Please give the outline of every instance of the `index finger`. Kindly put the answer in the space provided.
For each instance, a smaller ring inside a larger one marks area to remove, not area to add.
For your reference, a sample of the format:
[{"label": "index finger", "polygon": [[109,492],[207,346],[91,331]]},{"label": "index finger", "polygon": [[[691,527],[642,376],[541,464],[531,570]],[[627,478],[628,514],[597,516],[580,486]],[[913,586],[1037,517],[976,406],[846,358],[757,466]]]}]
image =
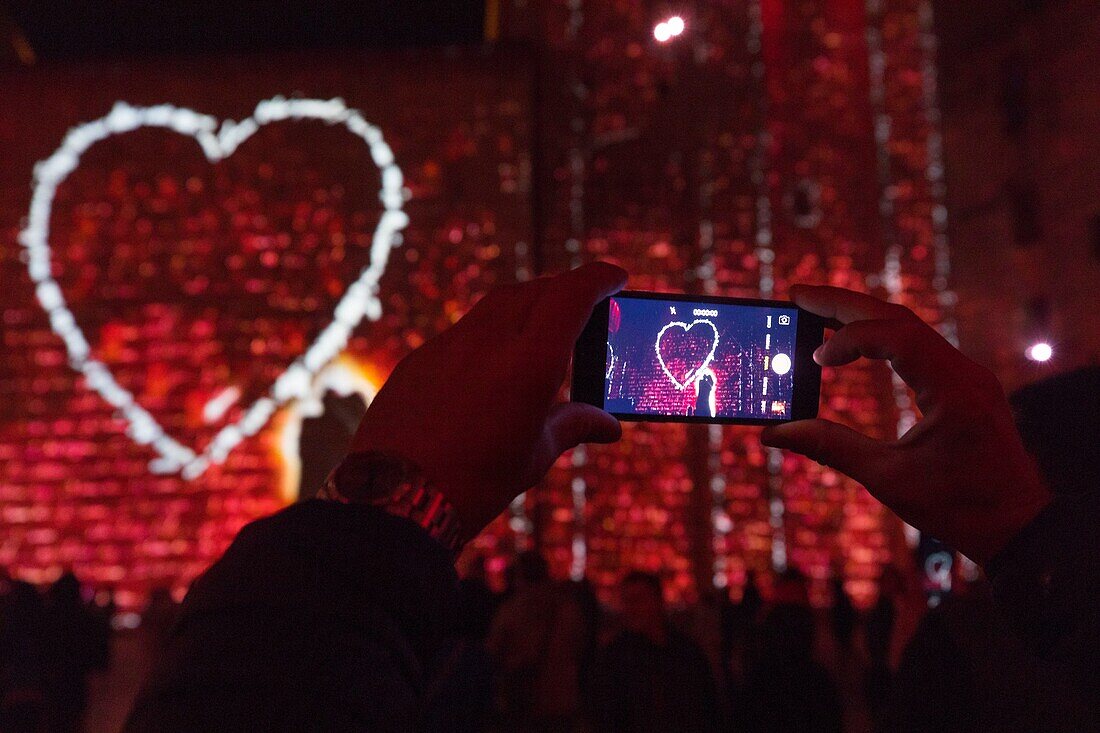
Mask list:
[{"label": "index finger", "polygon": [[847,324],[853,321],[887,319],[905,316],[913,316],[912,312],[902,306],[890,303],[867,294],[841,288],[826,286],[794,285],[790,291],[791,299],[800,307],[812,313]]},{"label": "index finger", "polygon": [[544,284],[524,328],[524,333],[552,349],[562,352],[566,359],[591,316],[593,310],[599,302],[622,289],[627,282],[627,274],[625,270],[609,263],[595,262],[548,279]]},{"label": "index finger", "polygon": [[918,404],[922,411],[927,411],[936,395],[965,378],[967,371],[961,361],[964,357],[930,326],[914,317],[898,319],[877,319],[856,321],[842,327],[815,352],[814,360],[823,366],[841,366],[862,357],[889,360],[894,370],[903,381],[915,391]]}]

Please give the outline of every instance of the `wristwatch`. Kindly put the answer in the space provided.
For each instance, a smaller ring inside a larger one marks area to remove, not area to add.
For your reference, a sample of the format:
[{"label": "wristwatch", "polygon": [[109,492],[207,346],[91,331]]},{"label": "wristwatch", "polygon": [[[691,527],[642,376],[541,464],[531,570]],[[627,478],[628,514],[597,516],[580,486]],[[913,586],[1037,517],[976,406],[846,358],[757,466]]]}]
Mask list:
[{"label": "wristwatch", "polygon": [[415,463],[389,453],[368,451],[349,454],[329,475],[317,496],[321,499],[350,504],[364,504],[380,508],[388,513],[413,521],[452,553],[457,555],[463,545],[461,530],[455,509],[439,491],[427,485],[419,468]]}]

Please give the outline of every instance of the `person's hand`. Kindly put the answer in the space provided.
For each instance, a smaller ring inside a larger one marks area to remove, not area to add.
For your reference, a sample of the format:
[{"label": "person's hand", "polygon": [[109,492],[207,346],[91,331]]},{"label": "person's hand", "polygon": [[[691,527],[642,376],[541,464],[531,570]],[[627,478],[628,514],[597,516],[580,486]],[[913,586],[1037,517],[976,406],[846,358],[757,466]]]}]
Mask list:
[{"label": "person's hand", "polygon": [[976,562],[986,563],[1049,502],[1049,495],[1019,437],[1000,384],[990,371],[969,359],[907,309],[860,293],[829,287],[794,286],[790,296],[799,307],[843,324],[814,354],[815,362],[830,367],[845,365],[859,358],[888,359],[899,376],[914,390],[923,418],[898,441],[879,442],[837,423],[819,419],[794,422],[767,428],[761,437],[765,445],[793,450],[853,477],[904,520],[952,546]]},{"label": "person's hand", "polygon": [[553,404],[566,375],[573,348],[595,305],[624,286],[627,276],[621,268],[597,262],[563,274],[494,290],[477,303],[457,324],[403,358],[372,402],[352,443],[351,451],[384,451],[416,462],[431,486],[441,491],[456,509],[466,538],[472,537],[506,508],[514,497],[538,482],[563,452],[583,442],[612,443],[621,437],[621,428],[616,418],[593,406],[577,403]]}]

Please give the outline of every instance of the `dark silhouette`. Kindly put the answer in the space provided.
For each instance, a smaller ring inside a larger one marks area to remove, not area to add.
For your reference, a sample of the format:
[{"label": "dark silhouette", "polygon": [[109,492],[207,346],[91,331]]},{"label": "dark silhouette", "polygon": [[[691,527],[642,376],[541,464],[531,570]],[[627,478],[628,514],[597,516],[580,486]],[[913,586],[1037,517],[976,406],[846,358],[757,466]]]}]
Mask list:
[{"label": "dark silhouette", "polygon": [[580,701],[582,716],[591,721],[596,702],[592,696],[593,683],[600,646],[600,633],[604,623],[604,610],[596,594],[593,584],[586,577],[568,584],[580,613],[582,634],[578,670],[581,697]]},{"label": "dark silhouette", "polygon": [[0,619],[0,729],[6,733],[37,733],[42,730],[46,720],[50,643],[50,635],[47,625],[45,604],[34,585],[21,581],[13,581],[3,604],[3,615]]},{"label": "dark silhouette", "polygon": [[856,610],[844,587],[843,577],[835,574],[830,582],[832,593],[832,605],[830,609],[830,624],[835,638],[840,649],[845,652],[851,652],[852,643],[858,617]]},{"label": "dark silhouette", "polygon": [[488,635],[491,623],[501,600],[489,587],[486,578],[484,558],[478,557],[469,567],[459,583],[463,607],[462,611],[463,621],[469,637],[483,642]]},{"label": "dark silhouette", "polygon": [[783,733],[810,730],[828,733],[841,731],[842,715],[839,697],[835,684],[825,669],[813,657],[816,624],[808,602],[808,586],[805,576],[793,569],[788,569],[777,578],[773,592],[776,601],[765,614],[759,625],[759,645],[750,656],[745,683],[735,702],[735,728],[752,733]]},{"label": "dark silhouette", "polygon": [[546,560],[534,550],[517,555],[512,574],[513,590],[501,605],[490,629],[487,646],[498,668],[497,696],[502,722],[507,729],[524,730],[561,730],[573,725],[580,711],[580,663],[585,637],[584,618],[571,588],[561,586],[550,579]]},{"label": "dark silhouette", "polygon": [[90,672],[107,667],[110,630],[82,598],[79,580],[71,573],[64,573],[50,588],[47,598],[47,630],[50,646],[47,680],[48,728],[59,733],[81,730],[84,711],[87,705],[87,677]]},{"label": "dark silhouette", "polygon": [[[998,612],[990,584],[982,579],[973,584],[954,583],[955,592],[923,618],[902,655],[880,729],[888,733],[930,730],[974,731],[1010,730],[1026,719],[1031,730],[1083,730],[1097,728],[1095,701],[1081,695],[1067,695],[1049,682],[1049,670],[1022,642]],[[1047,485],[1056,493],[1075,498],[1100,492],[1100,398],[1100,368],[1092,367],[1048,378],[1018,390],[1010,398],[1024,445],[1035,456]],[[1027,601],[1034,606],[1043,600],[1038,592]]]},{"label": "dark silhouette", "polygon": [[152,590],[141,619],[141,627],[147,635],[149,644],[154,648],[159,649],[165,641],[172,626],[175,622],[179,611],[179,606],[173,598],[170,589],[163,587],[159,587]]},{"label": "dark silhouette", "polygon": [[757,644],[757,624],[758,616],[763,605],[763,599],[756,582],[755,570],[747,571],[740,599],[736,604],[728,601],[722,606],[721,627],[721,658],[725,666],[727,707],[732,707],[740,695],[751,660],[751,653]]},{"label": "dark silhouette", "polygon": [[300,501],[314,497],[332,470],[347,453],[356,429],[366,410],[366,405],[361,395],[353,394],[342,397],[333,392],[326,392],[322,398],[323,411],[319,416],[303,419],[299,444],[299,455],[301,463],[301,472],[298,495]]},{"label": "dark silhouette", "polygon": [[713,416],[714,412],[711,407],[710,402],[712,394],[715,388],[715,379],[711,374],[705,373],[696,382],[696,388],[697,394],[694,414],[698,416]]},{"label": "dark silhouette", "polygon": [[888,696],[891,683],[891,671],[890,658],[897,613],[895,598],[902,592],[902,581],[899,571],[892,566],[885,566],[881,571],[878,584],[879,594],[876,602],[866,615],[864,621],[865,644],[869,659],[869,664],[865,679],[865,691],[872,716],[876,717],[880,714]]},{"label": "dark silhouette", "polygon": [[749,570],[746,574],[746,579],[742,591],[742,596],[740,601],[737,605],[740,614],[750,620],[755,620],[759,612],[763,605],[763,598],[757,583],[756,574],[754,570]]},{"label": "dark silhouette", "polygon": [[[453,553],[541,479],[565,451],[583,442],[614,442],[622,434],[618,421],[592,405],[553,402],[566,376],[570,351],[597,303],[625,286],[626,272],[597,262],[565,274],[503,289],[485,297],[446,335],[430,340],[396,368],[361,423],[351,448],[381,468],[368,479],[383,483],[394,457],[420,471],[409,480],[426,486],[415,495],[433,502],[427,514],[410,514],[408,482],[395,487],[386,506],[319,500],[302,502],[245,527],[221,559],[192,585],[162,659],[130,716],[129,731],[471,729],[485,691],[464,668],[462,606]],[[906,309],[862,294],[829,287],[793,286],[790,295],[800,307],[844,324],[814,357],[822,366],[842,366],[866,354],[889,359],[914,392],[924,417],[904,440],[887,444],[823,419],[765,427],[761,442],[801,453],[850,475],[916,528],[957,548],[983,566],[992,581],[994,606],[1041,669],[1054,707],[1083,706],[1078,729],[1096,729],[1094,696],[1100,661],[1100,552],[1097,542],[1100,508],[1091,497],[1050,495],[1019,439],[997,380]],[[666,625],[659,581],[642,576],[622,585],[626,627],[602,656],[600,693],[608,730],[708,730],[717,726],[714,687],[705,656]],[[811,656],[814,623],[796,583],[780,580],[780,602],[766,616],[740,710],[749,730],[836,730],[840,723],[835,689]],[[511,631],[496,655],[525,669],[545,651],[543,666],[574,686],[584,624],[566,622],[572,594],[546,595],[545,605],[517,600],[528,593],[516,587],[517,609],[497,619]],[[551,710],[566,711],[569,688],[531,684],[538,719],[552,722]],[[879,634],[877,657],[888,658],[890,634]],[[499,400],[500,384],[508,385],[508,400]]]},{"label": "dark silhouette", "polygon": [[1058,494],[1075,495],[1100,492],[1100,408],[1100,366],[1092,366],[1045,379],[1017,390],[1009,399],[1015,413],[1016,423],[1025,447],[1035,457],[1044,479],[1051,490]]},{"label": "dark silhouette", "polygon": [[971,733],[1017,730],[1051,731],[1096,730],[1089,722],[1088,699],[1053,695],[1041,667],[1005,625],[995,608],[988,584],[982,582],[964,592],[953,593],[941,605],[929,611],[906,646],[891,686],[889,704],[880,711],[877,729],[881,733],[917,733],[921,731],[950,731]]},{"label": "dark silhouette", "polygon": [[717,693],[708,660],[700,648],[687,637],[669,626],[660,579],[650,573],[632,572],[625,577],[620,586],[623,629],[601,654],[596,675],[597,690],[594,722],[598,730],[631,732],[652,731],[713,731],[719,728],[719,711]]}]

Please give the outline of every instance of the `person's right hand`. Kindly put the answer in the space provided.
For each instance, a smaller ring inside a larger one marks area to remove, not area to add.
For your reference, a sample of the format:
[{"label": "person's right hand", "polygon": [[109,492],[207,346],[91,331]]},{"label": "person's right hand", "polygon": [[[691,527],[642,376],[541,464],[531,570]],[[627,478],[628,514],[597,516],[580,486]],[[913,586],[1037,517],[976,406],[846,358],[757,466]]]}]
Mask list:
[{"label": "person's right hand", "polygon": [[851,291],[830,287],[794,286],[790,296],[799,307],[843,324],[813,355],[822,366],[842,366],[862,357],[888,359],[899,376],[914,390],[923,418],[898,441],[877,441],[844,426],[823,419],[799,421],[766,428],[761,438],[765,445],[793,450],[854,478],[905,521],[952,546],[976,562],[986,563],[1051,500],[1032,460],[1023,447],[999,382],[990,371],[969,359],[906,308]]},{"label": "person's right hand", "polygon": [[623,288],[628,275],[621,268],[599,261],[562,274],[498,288],[484,297],[456,324],[403,358],[371,403],[352,442],[352,451],[378,451],[398,456],[416,464],[430,484],[446,497],[458,514],[467,540],[504,510],[516,495],[538,483],[563,452],[583,442],[611,443],[618,440],[622,431],[617,419],[597,407],[577,402],[555,403],[566,374],[573,348],[597,303]]}]

